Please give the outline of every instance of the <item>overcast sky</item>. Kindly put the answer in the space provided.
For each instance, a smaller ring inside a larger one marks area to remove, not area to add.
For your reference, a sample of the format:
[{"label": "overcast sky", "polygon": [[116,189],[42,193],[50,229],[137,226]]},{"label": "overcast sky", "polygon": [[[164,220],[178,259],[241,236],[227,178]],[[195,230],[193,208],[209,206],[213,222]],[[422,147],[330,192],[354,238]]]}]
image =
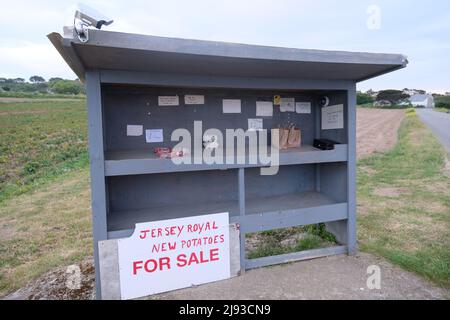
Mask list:
[{"label": "overcast sky", "polygon": [[[116,21],[104,30],[110,30],[154,35],[301,48],[396,53],[407,54],[410,63],[406,69],[358,84],[359,90],[394,88],[419,88],[434,92],[445,92],[450,90],[450,0],[421,1],[401,0],[370,1],[362,0],[222,0],[181,0],[177,1],[165,0],[151,1],[87,0],[82,2],[96,9]],[[22,77],[27,79],[32,75],[40,75],[46,78],[58,76],[71,79],[76,77],[47,39],[46,34],[55,31],[62,32],[62,26],[73,24],[73,9],[78,1],[50,0],[28,1],[17,0],[11,1],[0,0],[2,16],[0,20],[0,77]]]}]

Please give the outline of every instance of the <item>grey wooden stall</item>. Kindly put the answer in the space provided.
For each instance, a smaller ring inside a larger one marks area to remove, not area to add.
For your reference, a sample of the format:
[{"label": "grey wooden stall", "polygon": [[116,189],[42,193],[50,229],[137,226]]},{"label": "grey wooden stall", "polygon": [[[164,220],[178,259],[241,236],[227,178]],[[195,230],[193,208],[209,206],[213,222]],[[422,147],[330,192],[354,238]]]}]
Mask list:
[{"label": "grey wooden stall", "polygon": [[[241,235],[241,266],[242,270],[283,262],[344,253],[354,253],[356,249],[356,83],[377,76],[405,67],[408,62],[403,55],[307,50],[169,38],[94,30],[90,30],[90,40],[84,44],[74,38],[52,33],[48,37],[74,72],[86,83],[89,126],[89,149],[91,168],[92,206],[95,261],[98,268],[98,241],[129,236],[135,223],[226,211],[230,213],[230,222],[239,223]],[[137,123],[147,128],[164,128],[164,146],[170,146],[170,132],[177,127],[192,130],[194,120],[203,120],[203,128],[247,128],[247,118],[255,118],[255,105],[258,100],[273,100],[274,95],[293,97],[298,101],[312,102],[311,114],[280,113],[275,107],[273,117],[264,118],[264,128],[269,129],[284,121],[293,122],[302,129],[302,147],[281,151],[279,174],[272,176],[261,176],[258,171],[262,164],[176,165],[169,160],[155,157],[151,150],[160,144],[147,144],[144,137],[126,137],[126,125]],[[334,233],[341,244],[335,247],[256,259],[246,259],[245,254],[245,233],[316,223],[326,223],[328,230]],[[330,104],[344,104],[344,129],[321,130],[321,111],[318,102],[322,95],[330,97]],[[180,107],[171,109],[157,106],[157,98],[161,95],[177,95],[181,97],[185,94],[205,95],[205,104],[201,106],[184,105],[180,98]],[[242,99],[242,114],[222,114],[222,98]],[[334,151],[322,151],[312,147],[313,138],[328,138],[339,142]],[[97,294],[100,298],[99,273],[96,267]]]}]

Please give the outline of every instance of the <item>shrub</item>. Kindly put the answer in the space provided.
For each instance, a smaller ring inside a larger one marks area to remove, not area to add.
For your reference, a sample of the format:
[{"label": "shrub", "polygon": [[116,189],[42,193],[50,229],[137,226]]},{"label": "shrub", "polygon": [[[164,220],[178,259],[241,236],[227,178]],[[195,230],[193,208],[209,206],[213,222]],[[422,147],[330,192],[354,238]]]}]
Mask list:
[{"label": "shrub", "polygon": [[374,102],[374,98],[370,95],[365,93],[359,92],[357,94],[357,104],[360,105],[364,105],[369,104]]},{"label": "shrub", "polygon": [[61,80],[57,81],[51,82],[50,87],[53,92],[61,94],[71,94],[76,95],[82,93],[84,93],[84,88],[82,84],[76,81],[66,80]]}]

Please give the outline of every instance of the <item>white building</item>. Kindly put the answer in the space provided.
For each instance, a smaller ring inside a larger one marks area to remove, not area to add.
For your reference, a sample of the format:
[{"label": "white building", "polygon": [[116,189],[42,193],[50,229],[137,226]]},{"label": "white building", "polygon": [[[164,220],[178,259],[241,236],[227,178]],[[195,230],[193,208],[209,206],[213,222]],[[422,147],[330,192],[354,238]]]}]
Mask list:
[{"label": "white building", "polygon": [[413,107],[417,107],[434,108],[435,106],[434,99],[432,95],[430,94],[413,94],[409,99],[410,102]]}]

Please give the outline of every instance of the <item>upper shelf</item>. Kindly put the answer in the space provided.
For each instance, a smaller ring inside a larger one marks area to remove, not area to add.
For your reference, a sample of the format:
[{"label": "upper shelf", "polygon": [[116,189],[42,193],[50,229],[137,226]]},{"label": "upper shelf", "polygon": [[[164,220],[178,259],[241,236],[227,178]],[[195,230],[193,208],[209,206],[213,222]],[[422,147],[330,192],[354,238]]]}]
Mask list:
[{"label": "upper shelf", "polygon": [[[234,164],[227,164],[226,158],[223,164],[212,164],[202,163],[201,158],[191,157],[191,164],[176,164],[169,159],[161,159],[154,154],[151,150],[114,150],[105,152],[105,176],[112,176],[159,173],[210,170],[221,170],[237,168],[256,167],[267,167],[271,164],[261,163],[258,158],[257,163],[250,163],[248,152],[237,161],[229,161]],[[314,163],[341,162],[348,160],[348,146],[345,144],[335,145],[335,150],[326,151],[320,150],[308,145],[304,145],[298,148],[293,148],[285,150],[280,150],[279,159],[279,165],[309,164]],[[271,165],[276,165],[273,161]]]}]

